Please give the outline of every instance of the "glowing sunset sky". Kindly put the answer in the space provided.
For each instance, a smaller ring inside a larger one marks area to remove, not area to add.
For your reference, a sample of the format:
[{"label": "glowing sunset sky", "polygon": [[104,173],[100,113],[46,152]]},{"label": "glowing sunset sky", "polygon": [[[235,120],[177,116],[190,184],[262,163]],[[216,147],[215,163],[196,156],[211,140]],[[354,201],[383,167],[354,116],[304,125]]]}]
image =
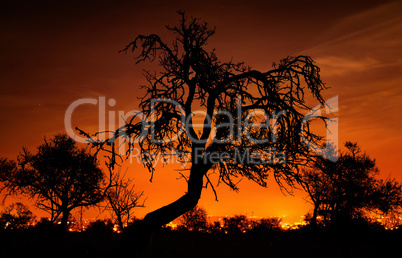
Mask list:
[{"label": "glowing sunset sky", "polygon": [[[24,145],[33,151],[35,147],[43,142],[44,135],[50,138],[56,133],[64,131],[64,114],[68,106],[77,99],[104,97],[117,100],[115,107],[108,107],[108,111],[129,111],[138,107],[137,97],[142,95],[137,85],[145,84],[141,69],[148,66],[135,66],[132,55],[117,54],[138,34],[159,34],[168,44],[173,40],[164,26],[176,24],[178,19],[176,10],[184,10],[189,15],[201,18],[218,29],[207,46],[215,49],[220,60],[244,61],[255,69],[269,70],[273,63],[289,55],[309,54],[321,69],[323,81],[331,88],[324,93],[325,99],[339,95],[339,139],[341,144],[347,140],[357,141],[370,156],[376,158],[382,177],[392,176],[402,181],[400,162],[402,155],[402,4],[398,1],[333,1],[326,3],[318,1],[205,1],[198,3],[187,1],[132,1],[61,1],[57,3],[46,1],[20,1],[16,4],[3,4],[0,13],[0,116],[2,120],[0,127],[0,155],[14,160]],[[208,188],[203,194],[200,203],[212,215],[231,215],[239,213],[258,216],[287,215],[297,216],[305,214],[311,207],[303,198],[306,194],[297,190],[295,197],[282,195],[273,181],[266,190],[244,179],[240,184],[240,193],[235,193],[223,184],[217,188],[219,202],[215,202],[212,191]],[[183,194],[186,188],[184,180],[176,180],[180,175],[169,167],[159,167],[153,183],[149,183],[149,175],[140,164],[128,166],[130,176],[135,178],[137,189],[145,192],[147,208],[138,211],[138,216],[170,202]],[[91,132],[97,132],[98,108],[91,105],[77,109],[73,117],[73,125]]]}]

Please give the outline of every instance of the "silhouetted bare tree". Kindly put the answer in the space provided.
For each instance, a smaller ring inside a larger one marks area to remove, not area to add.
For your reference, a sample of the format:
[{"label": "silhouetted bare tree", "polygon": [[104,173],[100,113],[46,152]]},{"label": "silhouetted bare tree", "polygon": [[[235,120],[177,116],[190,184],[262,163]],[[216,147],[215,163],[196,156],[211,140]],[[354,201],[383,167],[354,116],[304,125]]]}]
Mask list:
[{"label": "silhouetted bare tree", "polygon": [[22,153],[18,157],[18,164],[2,158],[0,172],[0,180],[3,184],[2,190],[7,190],[9,194],[19,193],[27,195],[30,198],[35,199],[37,207],[51,213],[51,220],[54,221],[61,216],[61,224],[62,228],[66,229],[69,215],[74,208],[95,205],[103,199],[104,187],[103,183],[104,175],[98,165],[96,157],[84,149],[78,148],[75,142],[65,134],[58,134],[52,139],[39,146],[36,154],[32,154],[24,148]]},{"label": "silhouetted bare tree", "polygon": [[112,219],[118,224],[121,230],[123,230],[125,224],[129,222],[132,217],[133,219],[134,208],[139,207],[144,207],[144,202],[140,203],[140,200],[143,195],[143,192],[136,192],[134,188],[135,186],[132,179],[125,179],[125,174],[121,175],[122,174],[118,173],[113,176],[112,182],[112,186],[107,190],[106,194],[107,204],[105,209],[110,211],[112,215]]},{"label": "silhouetted bare tree", "polygon": [[[150,228],[158,228],[190,210],[198,203],[203,187],[208,185],[215,189],[206,172],[213,170],[218,172],[220,182],[227,184],[231,188],[237,190],[236,183],[239,177],[245,177],[265,187],[268,175],[272,174],[277,183],[282,186],[288,184],[292,186],[299,178],[298,166],[309,162],[312,157],[310,150],[302,138],[318,145],[321,138],[313,133],[307,123],[302,127],[305,112],[309,109],[305,101],[305,95],[309,90],[318,103],[325,104],[320,91],[326,88],[320,78],[320,70],[309,56],[288,57],[273,65],[273,69],[266,71],[254,70],[242,63],[220,61],[213,50],[209,51],[206,47],[209,38],[215,34],[215,29],[195,18],[187,19],[184,13],[179,12],[180,22],[178,26],[167,26],[168,30],[174,33],[176,37],[170,46],[157,35],[139,35],[122,52],[138,52],[137,63],[145,61],[158,61],[161,69],[158,73],[146,72],[146,78],[149,83],[140,104],[141,113],[135,115],[123,126],[114,132],[113,136],[105,140],[94,138],[80,130],[98,151],[104,150],[110,153],[110,166],[115,165],[119,152],[119,139],[124,139],[128,142],[129,153],[136,148],[141,151],[143,163],[153,175],[156,155],[168,158],[175,154],[179,160],[188,162],[187,192],[179,199],[146,215],[142,223]],[[200,108],[204,111],[204,122],[197,125],[193,117]],[[286,158],[268,156],[263,155],[274,151],[286,153]],[[233,158],[236,153],[246,154],[246,161]],[[259,115],[259,110],[269,115],[271,119]]]},{"label": "silhouetted bare tree", "polygon": [[313,226],[316,226],[318,214],[324,216],[324,222],[333,225],[340,226],[354,218],[360,218],[365,214],[371,212],[380,212],[385,214],[396,211],[402,207],[402,191],[401,184],[393,179],[381,180],[375,178],[379,171],[375,164],[375,160],[370,158],[366,153],[363,153],[357,143],[345,142],[346,151],[340,151],[339,158],[336,163],[318,156],[313,169],[305,170],[303,178],[305,183],[305,187],[314,206],[314,210],[312,216],[309,220]]}]

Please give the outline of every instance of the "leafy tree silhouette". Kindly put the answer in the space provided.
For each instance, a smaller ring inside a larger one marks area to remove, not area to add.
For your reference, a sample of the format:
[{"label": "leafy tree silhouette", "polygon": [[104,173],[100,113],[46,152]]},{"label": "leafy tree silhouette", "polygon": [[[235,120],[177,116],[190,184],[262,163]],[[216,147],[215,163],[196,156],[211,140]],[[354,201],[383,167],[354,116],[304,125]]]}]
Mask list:
[{"label": "leafy tree silhouette", "polygon": [[[155,156],[160,155],[169,159],[174,154],[187,165],[186,169],[189,173],[186,179],[187,191],[182,197],[168,205],[147,214],[143,220],[143,226],[151,230],[161,227],[195,207],[200,197],[203,187],[210,186],[215,191],[207,172],[213,170],[219,174],[219,181],[224,183],[234,190],[238,189],[236,183],[239,177],[244,177],[264,187],[269,174],[273,174],[276,181],[281,187],[292,186],[299,180],[299,165],[308,163],[313,157],[308,147],[302,139],[302,135],[312,143],[319,146],[321,138],[313,133],[308,125],[302,129],[304,114],[309,109],[304,99],[309,90],[314,98],[324,105],[321,93],[326,87],[320,78],[320,70],[309,56],[288,57],[273,65],[273,69],[268,71],[254,70],[240,62],[221,62],[213,51],[207,51],[206,46],[209,38],[215,34],[215,28],[210,28],[206,23],[194,18],[188,19],[184,13],[179,11],[180,20],[177,26],[166,26],[177,37],[170,46],[157,35],[139,35],[122,51],[126,53],[130,51],[137,53],[137,63],[148,61],[158,61],[161,69],[160,73],[145,72],[149,85],[145,87],[146,93],[141,99],[140,108],[142,112],[127,120],[126,124],[114,132],[112,137],[105,140],[93,137],[77,128],[91,143],[99,151],[107,151],[112,168],[118,161],[120,143],[115,140],[119,138],[126,139],[128,146],[128,154],[136,148],[141,151],[143,163],[153,175],[155,171]],[[254,157],[256,162],[245,162],[234,159],[234,153],[251,153],[262,154],[276,150],[286,153],[286,162],[262,163],[269,158]],[[262,111],[272,116],[275,126],[259,127],[260,121],[268,123],[268,119],[260,118],[258,111]],[[205,118],[202,124],[196,124],[193,117],[198,109],[205,110]],[[277,114],[282,110],[285,115]],[[147,118],[152,120],[149,124]],[[268,143],[265,139],[271,139]]]},{"label": "leafy tree silhouette", "polygon": [[352,219],[361,218],[366,214],[373,212],[380,212],[384,214],[394,212],[402,207],[402,185],[393,179],[381,180],[375,178],[379,171],[375,164],[375,160],[370,158],[366,153],[363,153],[357,143],[345,142],[346,151],[340,151],[338,162],[333,162],[318,156],[312,169],[305,170],[303,175],[304,185],[314,206],[314,210],[312,216],[309,220],[312,226],[317,227],[317,216],[322,214],[325,223],[338,228],[344,227],[352,222]]},{"label": "leafy tree silhouette", "polygon": [[18,202],[19,203],[11,204],[4,209],[0,214],[0,230],[6,229],[7,230],[17,230],[26,229],[35,221],[35,217],[28,207],[23,204]]},{"label": "leafy tree silhouette", "polygon": [[226,233],[235,234],[244,233],[251,229],[252,224],[250,220],[244,215],[236,215],[232,217],[227,217],[223,218],[223,229]]},{"label": "leafy tree silhouette", "polygon": [[0,173],[0,181],[4,184],[2,190],[6,189],[9,194],[13,194],[18,193],[27,195],[28,197],[36,200],[36,206],[50,213],[53,223],[61,216],[61,229],[67,229],[68,218],[72,210],[78,207],[85,207],[97,204],[104,198],[104,174],[98,166],[97,158],[84,149],[78,148],[74,140],[70,138],[65,134],[58,134],[52,139],[39,146],[36,154],[32,154],[24,148],[22,153],[18,156],[18,163],[4,159],[1,160]]}]

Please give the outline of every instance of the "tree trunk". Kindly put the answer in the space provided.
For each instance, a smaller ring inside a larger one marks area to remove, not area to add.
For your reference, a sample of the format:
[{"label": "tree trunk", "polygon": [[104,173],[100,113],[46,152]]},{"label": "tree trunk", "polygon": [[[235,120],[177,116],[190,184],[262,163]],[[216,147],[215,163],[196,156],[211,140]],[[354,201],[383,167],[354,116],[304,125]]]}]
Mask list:
[{"label": "tree trunk", "polygon": [[60,223],[61,230],[66,231],[67,229],[68,222],[68,218],[70,214],[69,210],[67,209],[63,209],[62,213],[61,224]]},{"label": "tree trunk", "polygon": [[209,164],[205,164],[199,159],[197,163],[193,161],[193,165],[192,165],[189,178],[187,182],[187,192],[181,197],[172,203],[158,209],[147,214],[142,221],[137,224],[134,231],[134,241],[138,247],[139,256],[152,256],[152,245],[153,237],[157,229],[179,217],[196,206],[201,196],[203,185],[203,177],[212,166]]},{"label": "tree trunk", "polygon": [[314,230],[317,229],[317,222],[318,210],[319,206],[320,205],[316,204],[314,205],[314,209],[312,217],[310,222],[312,227]]},{"label": "tree trunk", "polygon": [[120,212],[119,212],[117,213],[116,214],[117,218],[117,222],[121,231],[123,231],[123,224],[122,217]]},{"label": "tree trunk", "polygon": [[159,228],[164,225],[172,221],[183,214],[190,210],[196,206],[201,195],[203,184],[203,177],[208,170],[207,166],[198,164],[192,166],[189,179],[187,183],[188,187],[187,192],[181,197],[177,200],[168,205],[165,206],[147,214],[143,220],[143,224],[151,230]]}]

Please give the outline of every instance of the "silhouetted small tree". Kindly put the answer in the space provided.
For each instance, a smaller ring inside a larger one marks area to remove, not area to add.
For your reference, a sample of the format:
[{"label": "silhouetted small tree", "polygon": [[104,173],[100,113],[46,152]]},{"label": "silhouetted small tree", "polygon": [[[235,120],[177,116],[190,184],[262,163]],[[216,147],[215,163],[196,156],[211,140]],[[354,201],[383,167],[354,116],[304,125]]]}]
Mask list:
[{"label": "silhouetted small tree", "polygon": [[3,209],[5,210],[0,213],[0,230],[17,230],[26,229],[30,226],[32,225],[35,220],[35,217],[28,207],[23,204],[18,202],[19,203],[11,204]]},{"label": "silhouetted small tree", "polygon": [[179,230],[198,231],[206,231],[208,228],[207,213],[205,209],[201,207],[197,206],[195,206],[195,207],[178,218],[179,224]]},{"label": "silhouetted small tree", "polygon": [[32,154],[28,150],[24,148],[22,153],[18,157],[18,163],[4,159],[0,159],[0,180],[3,184],[2,190],[7,190],[9,194],[26,194],[30,199],[35,199],[37,207],[50,213],[52,222],[61,217],[61,228],[66,229],[69,216],[72,210],[78,207],[85,207],[97,204],[103,199],[104,187],[103,183],[104,175],[98,165],[96,157],[86,150],[78,147],[73,139],[69,138],[66,134],[58,134],[52,139],[39,146],[36,154]]},{"label": "silhouetted small tree", "polygon": [[386,214],[400,209],[402,204],[402,191],[401,184],[393,179],[379,180],[374,177],[380,172],[375,164],[375,160],[370,158],[366,153],[363,153],[357,143],[345,142],[346,151],[339,151],[339,158],[336,163],[321,157],[317,157],[314,167],[305,171],[303,177],[305,183],[305,187],[314,206],[314,211],[309,221],[313,226],[317,226],[317,215],[323,216],[323,223],[335,226],[342,226],[352,221],[352,219],[361,218],[366,214],[373,212],[379,212]]},{"label": "silhouetted small tree", "polygon": [[105,209],[111,212],[112,218],[119,226],[120,230],[124,228],[134,216],[134,208],[144,207],[144,201],[140,202],[141,197],[143,196],[143,192],[136,192],[134,188],[135,186],[132,179],[125,179],[125,175],[118,173],[113,177],[111,186],[106,193],[106,199],[107,203]]}]

